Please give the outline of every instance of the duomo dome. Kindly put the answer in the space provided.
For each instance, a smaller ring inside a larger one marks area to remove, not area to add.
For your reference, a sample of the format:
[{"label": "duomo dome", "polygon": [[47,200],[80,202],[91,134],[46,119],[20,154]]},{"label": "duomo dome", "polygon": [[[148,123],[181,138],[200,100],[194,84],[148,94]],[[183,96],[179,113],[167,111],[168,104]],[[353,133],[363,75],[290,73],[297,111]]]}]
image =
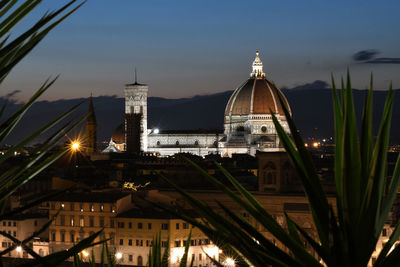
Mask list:
[{"label": "duomo dome", "polygon": [[263,71],[263,65],[259,57],[259,53],[257,50],[255,59],[253,62],[251,76],[233,92],[225,108],[224,121],[224,129],[226,136],[226,140],[225,147],[231,147],[232,149],[240,144],[246,144],[255,148],[253,149],[264,151],[264,150],[279,149],[279,142],[272,119],[271,112],[276,116],[278,120],[287,132],[289,131],[285,116],[279,98],[281,96],[285,106],[290,111],[290,107],[285,97],[278,87],[269,79]]}]

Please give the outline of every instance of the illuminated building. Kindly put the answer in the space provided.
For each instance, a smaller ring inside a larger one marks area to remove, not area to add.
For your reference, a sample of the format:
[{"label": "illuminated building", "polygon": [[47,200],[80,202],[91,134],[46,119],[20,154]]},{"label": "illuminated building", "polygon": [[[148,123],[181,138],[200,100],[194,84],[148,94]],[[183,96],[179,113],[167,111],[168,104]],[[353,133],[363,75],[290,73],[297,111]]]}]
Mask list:
[{"label": "illuminated building", "polygon": [[[33,214],[29,213],[25,214],[21,213],[4,219],[0,223],[0,230],[3,231],[19,240],[23,240],[29,237],[34,233],[40,230],[48,221],[47,215],[41,214]],[[15,249],[6,254],[6,256],[18,258],[28,258],[29,256],[27,252],[23,250],[22,246],[17,246]],[[5,250],[13,245],[13,241],[2,235],[0,237],[0,245],[1,243],[0,252]],[[41,249],[42,248],[35,249],[35,241],[32,240],[25,245],[31,246],[32,244],[35,252],[42,256],[47,255],[49,251],[45,248]],[[48,239],[48,228],[37,237],[36,239]]]},{"label": "illuminated building", "polygon": [[272,111],[285,130],[289,133],[289,130],[279,97],[283,98],[283,103],[290,112],[290,107],[285,97],[278,87],[269,79],[263,71],[263,65],[259,57],[259,52],[257,51],[249,78],[236,89],[231,96],[226,106],[224,117],[224,131],[219,132],[215,131],[167,131],[157,128],[147,129],[147,100],[148,86],[136,82],[125,86],[125,127],[118,127],[116,132],[112,136],[108,148],[102,152],[112,152],[125,151],[138,153],[138,144],[140,144],[140,151],[156,153],[162,156],[172,155],[178,153],[190,153],[202,156],[210,154],[220,154],[225,157],[237,153],[243,153],[255,155],[256,151],[282,151],[270,113]]}]

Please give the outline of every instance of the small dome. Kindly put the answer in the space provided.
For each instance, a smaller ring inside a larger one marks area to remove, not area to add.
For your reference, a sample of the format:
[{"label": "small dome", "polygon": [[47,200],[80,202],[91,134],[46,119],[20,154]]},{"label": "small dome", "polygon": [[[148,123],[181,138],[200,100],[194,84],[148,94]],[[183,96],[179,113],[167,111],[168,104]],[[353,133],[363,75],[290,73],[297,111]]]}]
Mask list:
[{"label": "small dome", "polygon": [[278,87],[270,80],[266,78],[266,76],[262,69],[262,63],[259,57],[259,52],[257,51],[255,59],[253,63],[253,72],[250,74],[250,78],[237,88],[231,96],[225,110],[225,116],[239,115],[245,115],[270,114],[271,110],[275,114],[284,115],[283,109],[279,99],[279,95],[283,97],[286,108],[290,111],[290,107],[285,97]]},{"label": "small dome", "polygon": [[125,130],[124,123],[122,123],[116,128],[112,135],[111,139],[114,143],[118,144],[122,144],[125,143]]}]

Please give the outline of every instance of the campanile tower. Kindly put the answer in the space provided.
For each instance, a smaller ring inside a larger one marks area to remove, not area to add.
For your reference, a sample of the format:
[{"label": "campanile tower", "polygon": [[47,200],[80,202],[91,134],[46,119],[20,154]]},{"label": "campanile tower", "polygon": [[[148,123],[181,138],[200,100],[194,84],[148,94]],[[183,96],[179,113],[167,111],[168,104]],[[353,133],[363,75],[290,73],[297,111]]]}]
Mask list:
[{"label": "campanile tower", "polygon": [[124,89],[125,97],[125,142],[126,146],[125,150],[129,152],[134,152],[147,151],[148,142],[147,129],[147,105],[148,85],[137,83],[136,72],[135,70],[135,82],[131,84],[126,84]]}]

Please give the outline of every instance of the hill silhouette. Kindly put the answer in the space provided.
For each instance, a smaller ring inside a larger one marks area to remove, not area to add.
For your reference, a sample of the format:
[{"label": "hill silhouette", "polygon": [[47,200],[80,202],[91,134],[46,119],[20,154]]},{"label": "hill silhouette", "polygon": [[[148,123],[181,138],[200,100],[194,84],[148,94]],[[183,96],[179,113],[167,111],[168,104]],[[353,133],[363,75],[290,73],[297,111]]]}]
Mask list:
[{"label": "hill silhouette", "polygon": [[[166,130],[209,129],[222,129],[225,106],[233,91],[227,91],[221,93],[197,96],[191,98],[171,99],[156,97],[148,97],[148,128],[155,127]],[[333,136],[332,92],[324,82],[317,81],[307,84],[290,89],[282,89],[288,100],[292,110],[294,120],[304,137],[328,137]],[[5,143],[13,144],[57,115],[78,103],[84,101],[77,111],[75,116],[80,116],[86,113],[89,105],[87,99],[74,99],[51,101],[40,101],[34,104],[10,136]],[[100,96],[93,99],[98,125],[98,141],[108,141],[116,127],[123,122],[124,99],[113,96]],[[400,124],[396,121],[400,116],[400,94],[395,94],[393,117],[391,137],[393,142],[399,143],[400,139]],[[381,115],[386,95],[386,91],[374,91],[374,126],[376,131]],[[363,102],[366,94],[366,90],[354,90],[354,100],[358,116],[361,116]],[[22,104],[9,101],[3,118],[18,109]],[[0,105],[5,103],[6,98],[0,98]]]}]

